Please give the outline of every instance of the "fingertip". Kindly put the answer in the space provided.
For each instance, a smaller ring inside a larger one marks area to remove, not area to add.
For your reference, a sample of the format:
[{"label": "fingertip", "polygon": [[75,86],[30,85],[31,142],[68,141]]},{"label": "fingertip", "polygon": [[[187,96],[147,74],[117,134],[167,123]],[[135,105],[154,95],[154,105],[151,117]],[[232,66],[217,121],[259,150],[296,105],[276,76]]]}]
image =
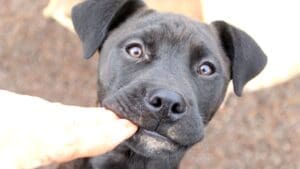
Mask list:
[{"label": "fingertip", "polygon": [[118,122],[116,128],[118,131],[115,136],[114,139],[117,142],[121,142],[129,138],[134,135],[138,128],[138,127],[129,121],[125,119],[122,119],[118,120]]},{"label": "fingertip", "polygon": [[138,127],[134,124],[128,120],[124,119],[120,119],[119,122],[120,120],[120,124],[122,128],[123,129],[128,131],[128,133],[132,133],[133,134],[137,131]]}]

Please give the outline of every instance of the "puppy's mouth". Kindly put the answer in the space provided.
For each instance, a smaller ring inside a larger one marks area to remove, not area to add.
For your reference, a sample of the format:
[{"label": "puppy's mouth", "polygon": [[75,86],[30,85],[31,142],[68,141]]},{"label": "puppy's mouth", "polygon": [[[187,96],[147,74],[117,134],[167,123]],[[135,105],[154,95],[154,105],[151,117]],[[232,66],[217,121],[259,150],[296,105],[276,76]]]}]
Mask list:
[{"label": "puppy's mouth", "polygon": [[158,157],[163,156],[166,154],[171,154],[177,151],[183,147],[179,144],[175,142],[167,137],[162,135],[157,132],[148,130],[147,129],[139,128],[135,135],[125,142],[126,145],[135,152],[141,155],[151,157]]},{"label": "puppy's mouth", "polygon": [[[123,143],[126,145],[132,150],[137,153],[144,156],[153,157],[158,157],[173,153],[185,147],[167,136],[160,133],[154,130],[154,128],[150,127],[152,129],[146,128],[142,125],[145,123],[138,122],[138,118],[133,118],[136,117],[128,113],[125,113],[123,109],[119,108],[121,107],[113,104],[107,104],[107,101],[106,104],[103,104],[105,108],[115,112],[116,112],[117,117],[126,119],[130,121],[139,127],[138,131],[130,138],[126,141]],[[150,122],[150,119],[147,121]]]},{"label": "puppy's mouth", "polygon": [[151,146],[156,146],[156,148],[159,148],[159,147],[164,145],[165,146],[160,148],[161,149],[168,148],[169,146],[169,149],[174,149],[174,148],[179,146],[180,145],[167,137],[162,135],[157,132],[148,130],[147,129],[139,128],[139,129],[136,134],[136,136],[141,137],[139,138],[144,139],[146,140],[140,140],[140,141],[149,143],[151,144],[146,146],[150,147]]}]

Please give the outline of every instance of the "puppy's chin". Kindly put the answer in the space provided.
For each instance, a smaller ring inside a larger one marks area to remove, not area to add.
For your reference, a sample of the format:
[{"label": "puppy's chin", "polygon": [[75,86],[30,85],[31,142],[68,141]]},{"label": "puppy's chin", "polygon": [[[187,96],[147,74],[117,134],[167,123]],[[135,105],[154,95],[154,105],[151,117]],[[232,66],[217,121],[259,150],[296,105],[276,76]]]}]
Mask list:
[{"label": "puppy's chin", "polygon": [[169,157],[170,155],[183,150],[185,147],[178,144],[166,137],[159,134],[155,132],[140,128],[135,135],[128,140],[127,140],[125,144],[133,151],[138,154],[145,157],[154,158],[158,158]]}]

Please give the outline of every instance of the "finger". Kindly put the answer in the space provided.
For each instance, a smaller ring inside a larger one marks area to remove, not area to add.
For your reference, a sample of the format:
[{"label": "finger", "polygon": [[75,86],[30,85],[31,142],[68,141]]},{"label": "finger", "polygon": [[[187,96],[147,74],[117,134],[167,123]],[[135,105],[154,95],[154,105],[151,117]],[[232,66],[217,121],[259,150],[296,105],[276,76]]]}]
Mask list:
[{"label": "finger", "polygon": [[130,137],[136,132],[137,128],[136,126],[127,120],[123,119],[118,119],[104,123],[90,123],[89,125],[85,123],[82,125],[79,124],[71,130],[69,130],[66,137],[70,138],[64,139],[69,141],[64,141],[60,146],[58,146],[54,149],[52,148],[42,161],[43,161],[43,164],[55,163],[60,162],[58,163],[69,161],[77,158],[94,156],[105,153],[112,150],[114,148],[119,144]]},{"label": "finger", "polygon": [[136,126],[129,121],[124,119],[120,119],[118,120],[117,120],[112,123],[107,123],[102,125],[98,127],[98,129],[95,128],[94,130],[96,133],[91,132],[87,133],[85,133],[84,137],[79,137],[83,140],[80,141],[81,144],[78,150],[77,155],[81,157],[88,157],[97,155],[105,153],[114,149],[114,148],[125,140],[132,136],[137,130],[137,126]]}]

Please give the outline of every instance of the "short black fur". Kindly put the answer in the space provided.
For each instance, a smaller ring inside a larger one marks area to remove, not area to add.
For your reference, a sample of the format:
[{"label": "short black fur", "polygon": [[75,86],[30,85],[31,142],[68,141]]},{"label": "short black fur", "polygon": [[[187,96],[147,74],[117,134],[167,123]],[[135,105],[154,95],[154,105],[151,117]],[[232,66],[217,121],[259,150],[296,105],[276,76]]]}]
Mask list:
[{"label": "short black fur", "polygon": [[[245,84],[260,72],[266,64],[266,56],[254,40],[244,32],[222,21],[218,21],[209,25],[195,21],[180,15],[158,12],[148,9],[142,1],[136,0],[87,0],[74,7],[72,14],[75,29],[83,44],[84,56],[89,59],[99,48],[100,55],[98,73],[98,98],[101,106],[116,112],[118,116],[128,119],[140,127],[138,132],[111,152],[92,158],[80,159],[60,165],[60,169],[175,169],[179,167],[180,161],[187,149],[196,143],[201,141],[204,135],[204,129],[217,110],[224,98],[229,81],[233,80],[235,93],[240,96]],[[126,48],[136,42],[142,47],[143,55],[139,58],[134,58],[129,55]],[[204,65],[214,66],[213,73],[208,75],[199,74],[199,67]]]}]

